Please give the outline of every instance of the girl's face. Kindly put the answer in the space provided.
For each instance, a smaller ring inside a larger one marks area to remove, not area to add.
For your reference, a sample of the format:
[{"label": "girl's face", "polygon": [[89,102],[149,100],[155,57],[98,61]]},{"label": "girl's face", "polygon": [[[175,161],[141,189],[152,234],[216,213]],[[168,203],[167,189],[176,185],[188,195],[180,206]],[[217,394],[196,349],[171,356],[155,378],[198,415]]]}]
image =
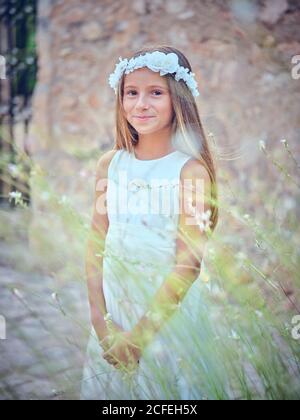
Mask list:
[{"label": "girl's face", "polygon": [[[142,68],[133,71],[125,76],[124,85],[124,92],[123,105],[125,112],[126,118],[130,124],[134,127],[139,134],[149,134],[166,128],[171,124],[173,112],[171,97],[166,79],[158,73],[154,72],[147,68]],[[147,116],[152,118],[142,119],[137,117]]]}]

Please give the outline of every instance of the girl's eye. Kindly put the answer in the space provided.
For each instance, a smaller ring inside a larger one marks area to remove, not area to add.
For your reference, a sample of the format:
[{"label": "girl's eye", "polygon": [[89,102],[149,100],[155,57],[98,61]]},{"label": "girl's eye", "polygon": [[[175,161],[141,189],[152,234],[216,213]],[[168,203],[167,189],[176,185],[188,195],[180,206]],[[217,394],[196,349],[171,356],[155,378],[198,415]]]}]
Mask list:
[{"label": "girl's eye", "polygon": [[[152,94],[154,92],[159,94],[160,95],[156,95],[154,96],[159,96],[163,93],[161,91],[155,90],[153,92],[152,90]],[[129,95],[131,93],[136,93],[136,91],[132,90],[128,91],[127,90],[127,95]]]}]

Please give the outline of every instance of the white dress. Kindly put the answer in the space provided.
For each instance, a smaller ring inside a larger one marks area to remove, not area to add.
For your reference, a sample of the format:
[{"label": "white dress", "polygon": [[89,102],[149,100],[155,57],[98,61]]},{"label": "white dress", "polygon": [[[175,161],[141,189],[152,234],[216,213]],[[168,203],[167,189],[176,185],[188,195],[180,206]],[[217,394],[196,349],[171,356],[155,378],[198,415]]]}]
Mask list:
[{"label": "white dress", "polygon": [[[147,311],[152,298],[167,274],[174,269],[176,250],[176,235],[179,217],[179,189],[180,173],[183,165],[192,157],[178,150],[158,159],[148,160],[137,159],[135,154],[123,149],[116,152],[108,168],[107,205],[109,228],[106,236],[103,263],[103,288],[107,309],[113,320],[128,332]],[[195,370],[191,361],[195,360],[197,348],[194,344],[199,312],[201,308],[201,288],[204,266],[202,261],[201,273],[190,288],[176,311],[156,334],[141,356],[139,366],[133,374],[126,374],[108,363],[102,356],[103,350],[92,327],[88,342],[81,386],[80,399],[118,400],[133,399],[201,399],[201,394],[196,385],[197,377],[192,375]],[[163,211],[161,206],[157,212],[151,207],[153,202],[161,204],[161,197],[168,195],[169,199],[163,201],[169,203]],[[151,200],[151,192],[156,196],[156,200]]]}]

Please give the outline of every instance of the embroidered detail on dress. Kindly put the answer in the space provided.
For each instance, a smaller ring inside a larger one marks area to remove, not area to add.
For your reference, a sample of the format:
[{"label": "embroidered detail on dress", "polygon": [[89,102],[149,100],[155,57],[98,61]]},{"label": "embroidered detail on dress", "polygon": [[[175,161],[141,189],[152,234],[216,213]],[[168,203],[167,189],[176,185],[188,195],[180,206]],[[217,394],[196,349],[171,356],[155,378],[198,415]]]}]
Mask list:
[{"label": "embroidered detail on dress", "polygon": [[131,191],[136,191],[140,189],[144,189],[163,188],[174,188],[180,184],[178,181],[169,181],[158,184],[159,183],[148,183],[144,180],[142,180],[136,179],[138,180],[132,179],[128,184],[128,189]]}]

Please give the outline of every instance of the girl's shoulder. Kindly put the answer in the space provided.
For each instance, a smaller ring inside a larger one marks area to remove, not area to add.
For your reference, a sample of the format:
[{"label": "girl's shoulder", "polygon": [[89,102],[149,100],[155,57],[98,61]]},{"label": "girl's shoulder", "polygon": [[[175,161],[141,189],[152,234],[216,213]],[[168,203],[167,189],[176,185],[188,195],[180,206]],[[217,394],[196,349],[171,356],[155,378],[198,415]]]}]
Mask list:
[{"label": "girl's shoulder", "polygon": [[98,160],[96,167],[97,173],[97,174],[103,176],[107,175],[108,169],[110,165],[110,164],[114,157],[121,149],[117,150],[118,149],[113,149],[103,153]]}]

